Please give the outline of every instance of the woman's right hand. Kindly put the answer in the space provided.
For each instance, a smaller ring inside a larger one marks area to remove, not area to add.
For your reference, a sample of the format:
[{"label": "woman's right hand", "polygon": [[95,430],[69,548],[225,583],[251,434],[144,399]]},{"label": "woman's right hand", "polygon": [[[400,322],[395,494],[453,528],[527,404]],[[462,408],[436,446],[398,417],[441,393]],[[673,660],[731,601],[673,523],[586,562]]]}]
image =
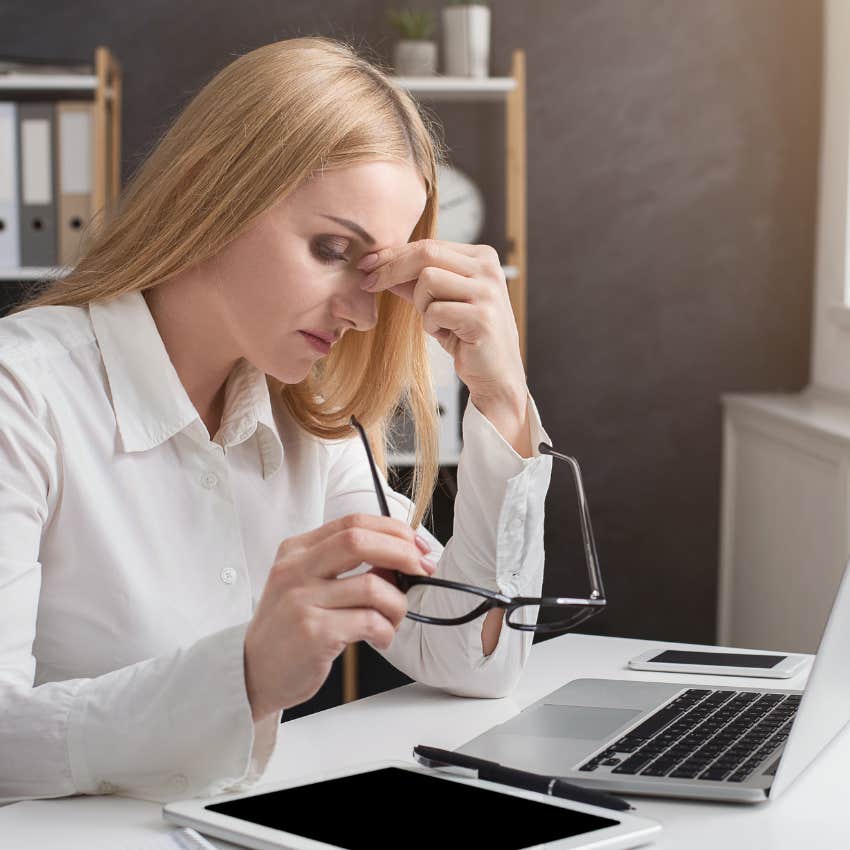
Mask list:
[{"label": "woman's right hand", "polygon": [[336,577],[364,562],[413,575],[431,575],[435,565],[423,557],[430,547],[404,522],[395,518],[364,514],[350,514],[281,542],[261,597],[245,635],[244,654],[246,686],[254,720],[301,703],[312,697],[326,680],[334,660],[348,644],[367,639],[379,649],[388,649],[407,612],[407,598],[394,584],[372,571],[340,579]]}]

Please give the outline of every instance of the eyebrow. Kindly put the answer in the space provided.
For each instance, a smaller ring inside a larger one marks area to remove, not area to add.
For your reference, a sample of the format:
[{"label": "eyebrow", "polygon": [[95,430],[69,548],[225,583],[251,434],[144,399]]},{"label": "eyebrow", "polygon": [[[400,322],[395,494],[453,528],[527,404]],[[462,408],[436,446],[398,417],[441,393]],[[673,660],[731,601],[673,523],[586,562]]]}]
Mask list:
[{"label": "eyebrow", "polygon": [[356,223],[347,219],[328,214],[321,213],[321,215],[349,229],[360,237],[367,245],[374,245],[376,241],[371,235]]}]

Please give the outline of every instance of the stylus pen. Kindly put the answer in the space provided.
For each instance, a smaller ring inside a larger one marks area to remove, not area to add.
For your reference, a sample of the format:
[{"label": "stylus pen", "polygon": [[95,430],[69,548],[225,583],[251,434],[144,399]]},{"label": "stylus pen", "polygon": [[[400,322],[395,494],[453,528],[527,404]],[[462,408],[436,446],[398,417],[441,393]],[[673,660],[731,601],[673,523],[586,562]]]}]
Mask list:
[{"label": "stylus pen", "polygon": [[443,766],[458,767],[476,772],[478,778],[574,801],[620,811],[635,810],[626,800],[605,792],[588,789],[568,782],[560,778],[508,768],[498,763],[454,752],[428,746],[416,745],[413,749],[414,758],[425,766],[438,769]]},{"label": "stylus pen", "polygon": [[189,827],[182,827],[170,833],[171,838],[175,843],[174,847],[178,847],[182,850],[216,850],[215,846],[208,841],[194,829]]}]

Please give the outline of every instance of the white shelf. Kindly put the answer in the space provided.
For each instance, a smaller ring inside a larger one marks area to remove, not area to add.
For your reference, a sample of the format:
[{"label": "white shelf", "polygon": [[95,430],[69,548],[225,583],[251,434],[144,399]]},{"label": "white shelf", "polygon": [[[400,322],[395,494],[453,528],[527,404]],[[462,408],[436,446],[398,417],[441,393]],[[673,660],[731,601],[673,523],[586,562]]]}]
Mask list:
[{"label": "white shelf", "polygon": [[407,77],[397,76],[389,77],[395,84],[423,98],[432,100],[479,101],[502,100],[510,92],[516,88],[516,80],[512,77],[490,77],[484,78],[434,76]]},{"label": "white shelf", "polygon": [[37,74],[18,72],[0,74],[0,91],[7,90],[26,90],[30,91],[47,90],[96,91],[98,80],[96,75],[76,74]]},{"label": "white shelf", "polygon": [[[66,267],[20,267],[16,268],[0,268],[0,281],[8,281],[39,280],[48,277],[58,277],[66,274],[70,270]],[[518,272],[515,266],[502,266],[503,271],[507,280],[514,279],[518,276]]]},{"label": "white shelf", "polygon": [[70,267],[18,267],[16,268],[0,268],[0,281],[9,281],[40,280],[49,277],[62,277],[70,271]]},{"label": "white shelf", "polygon": [[[387,457],[387,463],[389,467],[412,466],[415,464],[415,453],[390,453]],[[460,453],[456,454],[451,454],[438,457],[438,466],[457,466],[459,463]]]}]

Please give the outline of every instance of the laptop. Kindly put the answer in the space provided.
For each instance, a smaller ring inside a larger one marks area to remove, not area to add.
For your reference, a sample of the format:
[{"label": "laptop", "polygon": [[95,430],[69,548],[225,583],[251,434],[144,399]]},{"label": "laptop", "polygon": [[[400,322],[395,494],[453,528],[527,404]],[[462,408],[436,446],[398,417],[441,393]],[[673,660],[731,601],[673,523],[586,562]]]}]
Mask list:
[{"label": "laptop", "polygon": [[848,561],[804,691],[770,688],[697,685],[612,679],[581,679],[570,682],[524,709],[520,714],[476,737],[455,750],[520,769],[560,776],[581,784],[615,792],[755,803],[778,797],[850,722],[850,565]]}]

